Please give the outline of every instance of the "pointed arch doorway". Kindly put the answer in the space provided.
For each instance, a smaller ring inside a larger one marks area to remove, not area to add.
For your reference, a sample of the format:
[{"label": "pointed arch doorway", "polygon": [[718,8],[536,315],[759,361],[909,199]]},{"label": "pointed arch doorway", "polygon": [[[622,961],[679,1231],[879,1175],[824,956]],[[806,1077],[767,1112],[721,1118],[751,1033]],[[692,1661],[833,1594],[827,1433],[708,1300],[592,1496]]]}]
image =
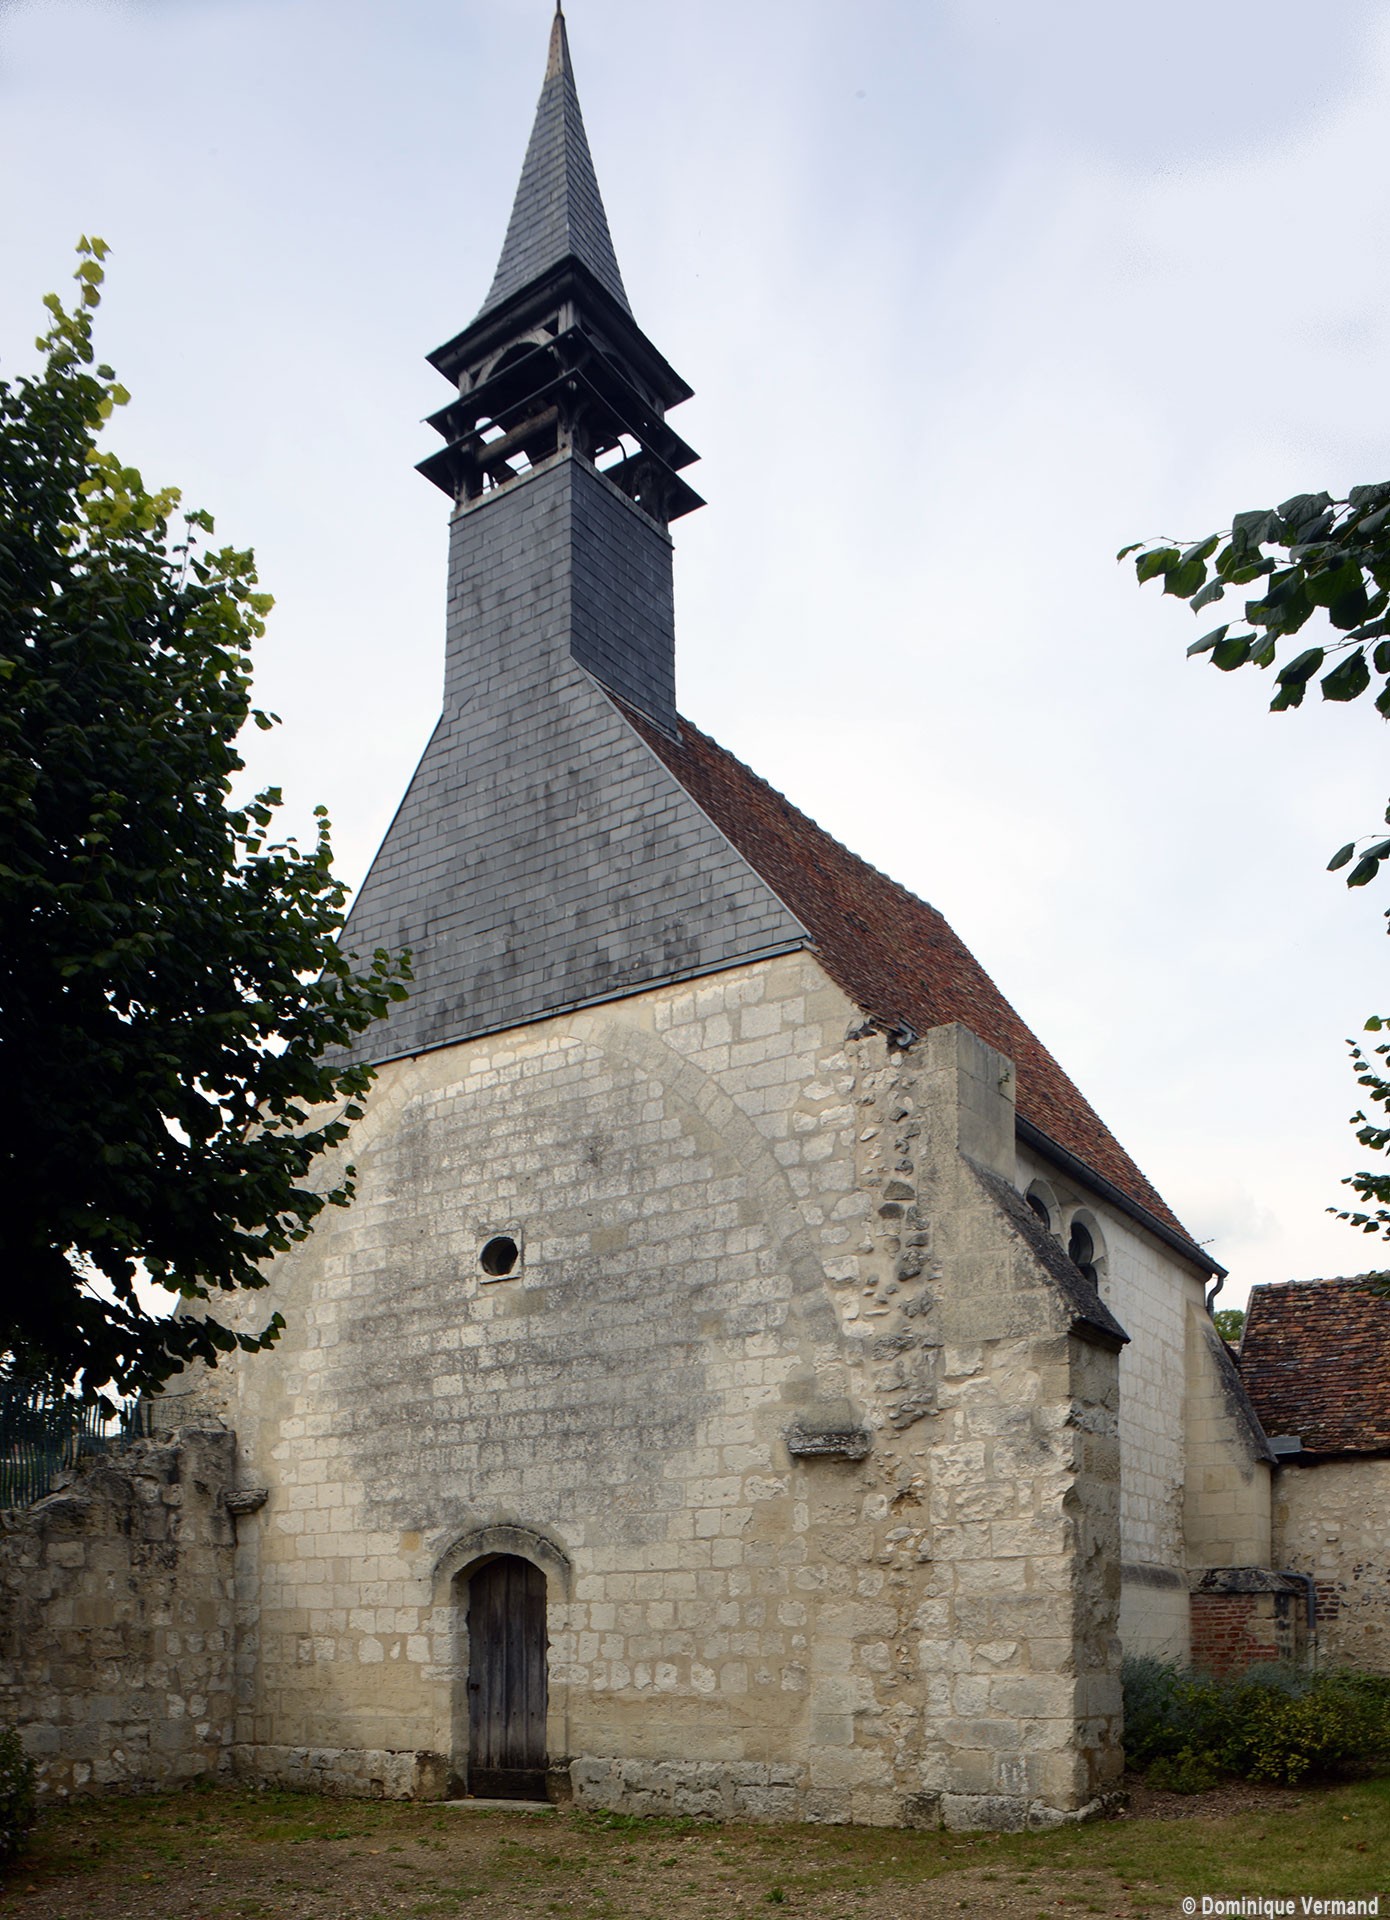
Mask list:
[{"label": "pointed arch doorway", "polygon": [[546,1579],[540,1567],[516,1555],[500,1554],[470,1569],[462,1598],[465,1606],[468,1648],[467,1687],[467,1783],[469,1794],[480,1798],[545,1799],[547,1770],[546,1721],[548,1701]]}]

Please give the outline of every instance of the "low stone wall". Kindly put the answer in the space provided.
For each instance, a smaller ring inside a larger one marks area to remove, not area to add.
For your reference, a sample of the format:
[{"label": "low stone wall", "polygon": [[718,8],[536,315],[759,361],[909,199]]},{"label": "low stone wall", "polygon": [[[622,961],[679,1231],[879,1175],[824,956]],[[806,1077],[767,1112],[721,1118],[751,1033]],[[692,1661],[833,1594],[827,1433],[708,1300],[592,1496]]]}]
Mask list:
[{"label": "low stone wall", "polygon": [[61,1488],[28,1508],[0,1513],[0,1720],[16,1724],[37,1766],[40,1792],[48,1798],[101,1790],[167,1787],[229,1770],[233,1706],[233,1520],[224,1503],[235,1461],[235,1438],[227,1432],[185,1431],[85,1461]]},{"label": "low stone wall", "polygon": [[447,1797],[451,1782],[447,1758],[433,1751],[390,1750],[272,1746],[237,1746],[232,1749],[232,1768],[236,1776],[255,1786],[273,1786],[293,1791],[354,1798],[437,1801]]},{"label": "low stone wall", "polygon": [[[745,1822],[810,1822],[818,1824],[845,1824],[852,1818],[842,1793],[817,1789],[807,1765],[645,1760],[587,1756],[570,1762],[567,1776],[575,1805],[644,1816],[694,1817]],[[1116,1811],[1122,1802],[1118,1794],[1100,1795],[1073,1811],[1063,1811],[1039,1799],[925,1791],[881,1798],[863,1823],[920,1829],[1021,1831],[1085,1824]],[[557,1797],[552,1776],[551,1798]]]}]

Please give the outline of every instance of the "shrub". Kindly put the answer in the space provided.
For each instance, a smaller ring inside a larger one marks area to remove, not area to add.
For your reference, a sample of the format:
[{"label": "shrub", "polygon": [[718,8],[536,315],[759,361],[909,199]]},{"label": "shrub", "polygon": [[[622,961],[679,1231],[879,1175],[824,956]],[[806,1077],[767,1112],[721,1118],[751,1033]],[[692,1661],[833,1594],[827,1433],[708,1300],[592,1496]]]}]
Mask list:
[{"label": "shrub", "polygon": [[1307,1776],[1335,1777],[1390,1763],[1390,1678],[1339,1671],[1314,1674],[1286,1666],[1266,1666],[1223,1679],[1187,1672],[1150,1657],[1126,1662],[1123,1670],[1127,1751],[1130,1762],[1155,1784],[1184,1792],[1200,1791],[1222,1775],[1293,1785]]},{"label": "shrub", "polygon": [[1244,1777],[1294,1784],[1308,1774],[1330,1776],[1357,1771],[1390,1759],[1390,1680],[1333,1671],[1316,1677],[1303,1691],[1281,1691],[1266,1685],[1239,1688],[1232,1703],[1244,1722]]},{"label": "shrub", "polygon": [[1221,1775],[1212,1762],[1187,1748],[1174,1757],[1161,1757],[1152,1762],[1147,1771],[1147,1779],[1150,1785],[1182,1794],[1188,1794],[1206,1791],[1220,1783]]},{"label": "shrub", "polygon": [[0,1862],[7,1860],[19,1850],[34,1824],[36,1803],[35,1764],[24,1751],[17,1730],[12,1727],[0,1727]]}]

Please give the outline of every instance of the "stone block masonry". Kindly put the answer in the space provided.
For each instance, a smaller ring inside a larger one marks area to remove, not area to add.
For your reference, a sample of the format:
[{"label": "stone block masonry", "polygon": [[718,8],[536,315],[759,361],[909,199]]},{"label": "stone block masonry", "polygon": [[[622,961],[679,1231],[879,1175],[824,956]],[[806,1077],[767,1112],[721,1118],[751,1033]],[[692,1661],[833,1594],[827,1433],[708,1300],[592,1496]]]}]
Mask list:
[{"label": "stone block masonry", "polygon": [[[281,1346],[208,1381],[268,1504],[240,1526],[237,1759],[247,1777],[356,1792],[428,1792],[468,1777],[469,1577],[496,1552],[529,1557],[546,1575],[550,1762],[584,1804],[768,1819],[1021,1826],[1075,1817],[1109,1791],[1118,1772],[1118,1462],[1115,1347],[1076,1331],[1076,1309],[1052,1270],[1061,1259],[1011,1185],[1012,1078],[1002,1058],[955,1026],[895,1053],[806,954],[791,954],[387,1065],[351,1144],[360,1198],[275,1268],[270,1289],[289,1323]],[[514,1271],[486,1272],[480,1250],[501,1233],[519,1249]]]},{"label": "stone block masonry", "polygon": [[0,1720],[15,1723],[37,1767],[40,1793],[50,1798],[110,1789],[167,1788],[228,1771],[233,1728],[234,1527],[223,1498],[232,1481],[236,1443],[230,1432],[184,1431],[85,1461],[64,1486],[27,1509],[0,1514]]}]

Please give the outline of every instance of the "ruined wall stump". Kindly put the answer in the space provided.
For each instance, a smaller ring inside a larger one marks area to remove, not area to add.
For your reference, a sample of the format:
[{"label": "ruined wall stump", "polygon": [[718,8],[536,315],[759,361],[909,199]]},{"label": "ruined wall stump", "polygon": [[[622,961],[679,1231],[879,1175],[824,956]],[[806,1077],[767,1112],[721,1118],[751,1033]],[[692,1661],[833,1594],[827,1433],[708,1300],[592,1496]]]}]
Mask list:
[{"label": "ruined wall stump", "polygon": [[89,1458],[58,1489],[32,1506],[0,1514],[0,1718],[14,1723],[37,1765],[40,1794],[49,1799],[98,1790],[164,1788],[229,1771],[233,1701],[233,1521],[223,1501],[235,1467],[235,1438],[229,1432],[192,1430],[134,1443],[116,1453]]}]

